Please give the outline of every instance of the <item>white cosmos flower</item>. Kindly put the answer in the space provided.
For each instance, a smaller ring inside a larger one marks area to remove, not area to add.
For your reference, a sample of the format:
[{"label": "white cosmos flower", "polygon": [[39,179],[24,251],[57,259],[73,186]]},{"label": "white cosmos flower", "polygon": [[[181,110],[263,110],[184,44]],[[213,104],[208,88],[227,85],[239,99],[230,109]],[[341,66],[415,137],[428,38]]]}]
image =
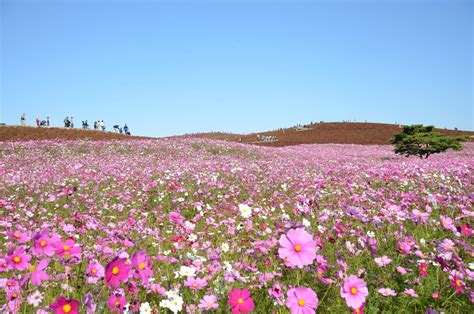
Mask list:
[{"label": "white cosmos flower", "polygon": [[194,267],[182,266],[181,266],[179,271],[179,275],[183,277],[194,277],[196,272],[196,269]]},{"label": "white cosmos flower", "polygon": [[221,247],[222,252],[226,253],[228,252],[230,248],[228,242],[227,244],[226,242],[222,244]]},{"label": "white cosmos flower", "polygon": [[248,205],[244,204],[239,204],[239,206],[238,206],[242,217],[247,219],[248,218],[251,216],[252,212],[252,210]]},{"label": "white cosmos flower", "polygon": [[302,223],[306,228],[307,226],[307,228],[311,226],[311,223],[305,218],[303,218]]},{"label": "white cosmos flower", "polygon": [[151,312],[151,308],[148,302],[145,302],[141,304],[139,309],[140,313],[141,314],[150,314]]}]

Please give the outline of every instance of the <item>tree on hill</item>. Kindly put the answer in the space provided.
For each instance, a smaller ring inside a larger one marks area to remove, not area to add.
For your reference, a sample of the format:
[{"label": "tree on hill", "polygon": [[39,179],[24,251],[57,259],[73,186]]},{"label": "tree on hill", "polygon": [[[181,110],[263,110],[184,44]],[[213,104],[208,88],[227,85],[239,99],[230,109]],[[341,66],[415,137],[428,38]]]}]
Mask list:
[{"label": "tree on hill", "polygon": [[429,155],[443,152],[449,149],[460,150],[463,148],[461,142],[469,139],[465,136],[446,136],[434,131],[433,132],[434,126],[413,125],[409,126],[404,126],[402,132],[395,135],[393,139],[390,142],[395,145],[395,153],[403,155],[407,157],[413,155],[418,156],[422,159],[424,157],[428,159]]}]

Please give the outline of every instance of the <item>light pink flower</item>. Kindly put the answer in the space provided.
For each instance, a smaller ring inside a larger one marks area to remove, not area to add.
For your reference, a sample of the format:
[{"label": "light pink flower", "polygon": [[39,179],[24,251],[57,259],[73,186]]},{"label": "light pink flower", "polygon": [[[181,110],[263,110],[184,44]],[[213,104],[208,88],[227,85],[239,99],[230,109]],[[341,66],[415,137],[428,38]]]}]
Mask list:
[{"label": "light pink flower", "polygon": [[284,259],[288,263],[293,266],[296,266],[303,269],[303,266],[309,265],[315,260],[316,256],[316,246],[317,242],[313,239],[312,235],[307,232],[302,228],[288,230],[287,234],[282,235],[279,240],[280,247],[278,251],[280,258]]},{"label": "light pink flower", "polygon": [[392,261],[391,259],[384,255],[385,256],[379,257],[374,259],[377,264],[378,265],[382,267],[383,267],[390,264]]},{"label": "light pink flower", "polygon": [[200,308],[204,310],[208,310],[217,309],[219,305],[217,303],[217,297],[214,295],[205,295],[201,300],[199,305],[197,306]]},{"label": "light pink flower", "polygon": [[184,284],[185,286],[190,288],[193,290],[199,290],[206,286],[207,285],[207,281],[205,279],[193,277],[189,277],[185,280]]},{"label": "light pink flower", "polygon": [[393,290],[389,288],[381,288],[377,290],[379,291],[378,292],[382,295],[387,297],[388,296],[395,296],[397,295],[394,290]]},{"label": "light pink flower", "polygon": [[340,291],[342,299],[343,297],[346,301],[346,304],[353,309],[357,309],[361,307],[365,302],[367,294],[368,296],[368,291],[365,280],[360,279],[353,275],[351,275],[344,281],[343,285]]},{"label": "light pink flower", "polygon": [[290,310],[292,314],[314,314],[318,306],[318,298],[316,293],[312,289],[303,287],[295,288],[290,289],[287,293],[287,298],[286,305]]}]

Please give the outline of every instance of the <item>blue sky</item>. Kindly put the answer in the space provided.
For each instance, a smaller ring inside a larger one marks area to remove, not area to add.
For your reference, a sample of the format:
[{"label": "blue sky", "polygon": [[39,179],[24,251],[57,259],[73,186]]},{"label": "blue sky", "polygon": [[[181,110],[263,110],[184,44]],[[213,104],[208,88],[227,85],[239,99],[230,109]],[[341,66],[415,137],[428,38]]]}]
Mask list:
[{"label": "blue sky", "polygon": [[1,0],[1,54],[0,123],[19,124],[20,113],[25,112],[29,123],[49,115],[53,125],[60,125],[65,115],[74,116],[76,126],[83,120],[104,120],[107,126],[128,123],[133,134],[162,136],[205,131],[222,131],[242,133],[272,129],[313,121],[339,121],[346,120],[433,124],[440,127],[474,130],[473,97],[473,1],[467,1],[225,1],[41,1]]}]

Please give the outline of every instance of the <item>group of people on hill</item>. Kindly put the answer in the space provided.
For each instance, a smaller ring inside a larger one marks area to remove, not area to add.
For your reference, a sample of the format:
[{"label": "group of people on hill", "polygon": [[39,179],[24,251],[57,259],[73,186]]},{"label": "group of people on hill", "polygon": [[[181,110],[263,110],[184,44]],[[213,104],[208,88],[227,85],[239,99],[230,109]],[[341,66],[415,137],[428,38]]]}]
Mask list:
[{"label": "group of people on hill", "polygon": [[[47,120],[41,120],[38,116],[35,121],[36,121],[36,125],[39,127],[40,126],[48,126],[50,125],[50,121],[48,116],[46,119]],[[25,126],[26,124],[26,116],[24,112],[21,116],[21,126]]]},{"label": "group of people on hill", "polygon": [[[118,125],[114,125],[114,130],[119,133],[124,134],[130,135],[129,129],[126,123],[123,128]],[[105,131],[106,127],[103,120],[94,121],[94,130],[98,130]],[[66,116],[64,120],[64,128],[74,128],[73,117]],[[37,116],[36,121],[36,126],[50,126],[50,121],[48,116],[45,120],[41,120]],[[21,126],[26,126],[26,116],[24,112],[20,117],[21,122]],[[82,129],[89,129],[89,125],[87,120],[82,121]]]},{"label": "group of people on hill", "polygon": [[41,119],[37,117],[36,120],[36,125],[39,126],[49,126],[49,117],[46,118],[46,120],[39,120]]},{"label": "group of people on hill", "polygon": [[96,120],[98,121],[94,121],[94,130],[100,130],[105,131],[106,129],[106,128],[105,124],[103,120]]},{"label": "group of people on hill", "polygon": [[123,128],[118,125],[114,125],[113,128],[115,131],[121,134],[126,133],[124,134],[130,135],[129,129],[126,123]]},{"label": "group of people on hill", "polygon": [[64,120],[64,127],[69,128],[74,128],[73,118],[71,115],[70,119],[67,115]]}]

